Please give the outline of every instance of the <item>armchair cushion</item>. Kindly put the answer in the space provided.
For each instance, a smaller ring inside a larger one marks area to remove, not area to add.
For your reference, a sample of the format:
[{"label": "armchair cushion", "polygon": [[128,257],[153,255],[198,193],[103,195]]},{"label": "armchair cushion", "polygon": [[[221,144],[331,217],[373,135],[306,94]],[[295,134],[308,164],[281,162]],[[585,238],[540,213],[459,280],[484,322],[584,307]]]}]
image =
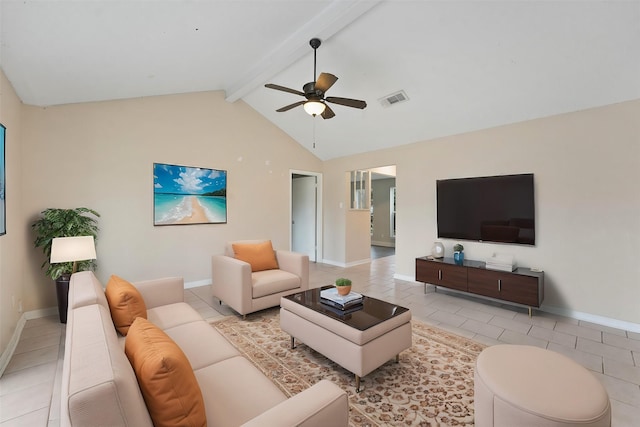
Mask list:
[{"label": "armchair cushion", "polygon": [[143,298],[138,290],[130,283],[116,275],[112,275],[108,282],[105,290],[105,294],[114,324],[117,330],[123,335],[127,335],[129,328],[137,317],[147,318],[147,309]]},{"label": "armchair cushion", "polygon": [[279,268],[275,252],[273,249],[271,241],[270,240],[260,243],[232,243],[235,258],[241,260],[250,264],[253,272],[275,269]]},{"label": "armchair cushion", "polygon": [[252,298],[258,298],[269,295],[298,288],[300,287],[301,281],[299,277],[287,271],[275,269],[276,270],[268,270],[252,273],[252,280],[253,284],[252,289]]}]

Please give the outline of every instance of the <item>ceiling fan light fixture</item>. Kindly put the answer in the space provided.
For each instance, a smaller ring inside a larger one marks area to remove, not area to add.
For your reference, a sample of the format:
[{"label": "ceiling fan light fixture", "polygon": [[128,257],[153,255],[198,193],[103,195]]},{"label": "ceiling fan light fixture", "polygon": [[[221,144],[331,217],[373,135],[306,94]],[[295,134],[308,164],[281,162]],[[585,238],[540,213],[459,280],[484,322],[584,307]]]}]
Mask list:
[{"label": "ceiling fan light fixture", "polygon": [[314,116],[319,115],[323,113],[326,107],[326,106],[323,102],[315,100],[312,100],[305,102],[303,106],[306,112],[311,115]]}]

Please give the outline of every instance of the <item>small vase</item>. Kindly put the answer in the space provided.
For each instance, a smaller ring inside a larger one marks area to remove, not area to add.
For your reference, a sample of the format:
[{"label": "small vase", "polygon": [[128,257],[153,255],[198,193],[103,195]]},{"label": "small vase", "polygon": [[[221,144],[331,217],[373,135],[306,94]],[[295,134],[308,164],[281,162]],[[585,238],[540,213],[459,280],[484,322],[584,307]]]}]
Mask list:
[{"label": "small vase", "polygon": [[454,252],[454,260],[456,264],[463,264],[464,260],[464,252],[462,251],[458,251]]},{"label": "small vase", "polygon": [[351,291],[351,286],[336,286],[337,290],[339,295],[344,296],[348,295]]},{"label": "small vase", "polygon": [[444,247],[442,243],[440,242],[434,242],[434,243],[431,250],[431,254],[433,258],[443,258],[444,256]]}]

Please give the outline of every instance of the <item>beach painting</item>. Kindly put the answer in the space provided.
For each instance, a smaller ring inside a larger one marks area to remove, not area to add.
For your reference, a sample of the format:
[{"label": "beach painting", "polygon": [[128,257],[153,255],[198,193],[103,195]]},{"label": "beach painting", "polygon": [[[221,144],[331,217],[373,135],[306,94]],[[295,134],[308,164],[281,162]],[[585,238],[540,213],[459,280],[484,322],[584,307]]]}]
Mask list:
[{"label": "beach painting", "polygon": [[197,224],[218,224],[227,222],[227,200],[226,196],[227,180],[227,172],[222,170],[154,163],[153,169],[154,185],[154,226],[170,225]]}]

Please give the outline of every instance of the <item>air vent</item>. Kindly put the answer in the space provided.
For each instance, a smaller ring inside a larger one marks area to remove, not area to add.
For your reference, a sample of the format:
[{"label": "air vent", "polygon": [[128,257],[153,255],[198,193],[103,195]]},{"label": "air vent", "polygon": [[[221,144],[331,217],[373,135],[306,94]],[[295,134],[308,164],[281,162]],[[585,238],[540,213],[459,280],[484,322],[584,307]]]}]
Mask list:
[{"label": "air vent", "polygon": [[379,99],[379,101],[384,108],[389,107],[396,104],[407,101],[409,99],[405,92],[401,90],[392,94],[391,94]]}]

